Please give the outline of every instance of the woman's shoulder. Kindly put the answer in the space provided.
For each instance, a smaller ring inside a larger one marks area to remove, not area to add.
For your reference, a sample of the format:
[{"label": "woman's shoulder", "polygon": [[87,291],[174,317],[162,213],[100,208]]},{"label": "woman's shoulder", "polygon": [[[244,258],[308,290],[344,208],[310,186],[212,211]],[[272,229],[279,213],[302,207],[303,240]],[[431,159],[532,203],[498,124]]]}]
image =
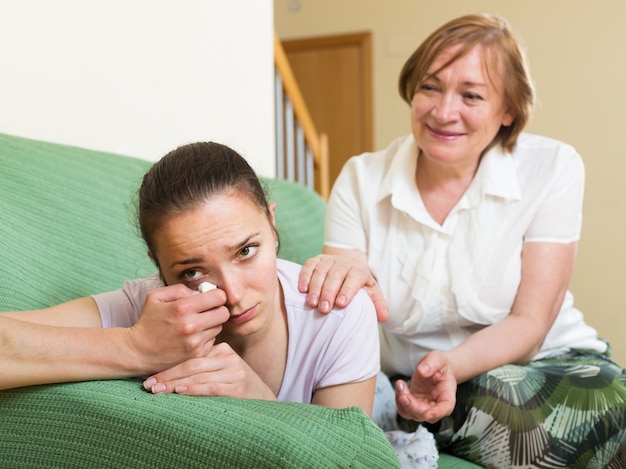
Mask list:
[{"label": "woman's shoulder", "polygon": [[541,135],[526,133],[521,133],[516,144],[513,154],[517,156],[530,156],[545,157],[547,156],[581,158],[572,145],[557,139]]},{"label": "woman's shoulder", "polygon": [[147,294],[151,291],[164,285],[158,273],[156,273],[148,277],[130,280],[125,281],[123,285],[120,289],[104,293],[96,294],[92,296],[98,307],[103,325],[105,327],[130,327],[137,321],[142,310]]},{"label": "woman's shoulder", "polygon": [[147,277],[135,279],[127,280],[123,283],[122,289],[126,295],[140,298],[141,305],[149,292],[156,289],[165,286],[158,272]]},{"label": "woman's shoulder", "polygon": [[344,196],[351,195],[355,197],[361,202],[366,199],[372,201],[378,200],[382,193],[388,193],[390,186],[395,186],[398,178],[403,178],[406,173],[412,170],[408,168],[414,168],[417,154],[417,146],[412,134],[397,138],[385,148],[379,151],[363,153],[352,157],[346,162],[333,187],[333,192],[339,192]]},{"label": "woman's shoulder", "polygon": [[396,138],[386,147],[380,150],[363,153],[352,157],[348,159],[346,166],[350,165],[354,167],[361,168],[379,167],[382,166],[388,167],[390,164],[399,153],[403,154],[414,150],[415,146],[415,142],[413,136],[410,134]]},{"label": "woman's shoulder", "polygon": [[307,308],[306,303],[306,295],[300,292],[298,288],[298,280],[302,266],[299,264],[289,260],[277,258],[277,277],[282,288],[284,304],[288,312],[294,309],[298,309],[299,310]]},{"label": "woman's shoulder", "polygon": [[520,171],[531,177],[536,177],[543,175],[542,177],[561,175],[565,177],[570,177],[584,175],[584,161],[573,146],[560,140],[544,136],[526,133],[522,133],[519,138],[512,155]]},{"label": "woman's shoulder", "polygon": [[145,296],[150,291],[158,288],[164,286],[159,274],[155,273],[147,277],[125,280],[120,289],[112,291],[90,295],[93,297],[103,297],[109,295],[118,295],[123,294],[130,297],[141,296]]},{"label": "woman's shoulder", "polygon": [[371,309],[371,316],[376,323],[375,309],[372,302],[367,294],[363,289],[359,291],[348,306],[344,308],[336,308],[327,314],[320,313],[316,308],[308,306],[306,302],[306,294],[302,293],[298,290],[298,279],[302,266],[291,261],[278,258],[277,261],[277,271],[279,280],[283,290],[283,296],[288,314],[288,317],[293,317],[297,315],[304,314],[309,319],[314,317],[323,318],[336,318],[335,320],[343,321],[347,317],[354,316],[349,320],[357,320],[363,311]]}]

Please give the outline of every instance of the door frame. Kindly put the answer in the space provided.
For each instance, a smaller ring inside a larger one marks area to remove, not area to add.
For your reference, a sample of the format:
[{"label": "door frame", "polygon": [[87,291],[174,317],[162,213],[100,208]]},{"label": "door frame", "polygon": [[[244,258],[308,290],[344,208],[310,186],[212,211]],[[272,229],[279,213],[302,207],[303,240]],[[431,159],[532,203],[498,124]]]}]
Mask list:
[{"label": "door frame", "polygon": [[374,151],[373,142],[374,138],[373,131],[373,91],[372,68],[372,33],[368,31],[297,39],[287,39],[281,40],[285,52],[326,49],[337,47],[356,46],[360,52],[360,61],[361,69],[359,73],[362,78],[362,91],[361,102],[363,106],[364,119],[363,126],[363,137],[364,151]]}]

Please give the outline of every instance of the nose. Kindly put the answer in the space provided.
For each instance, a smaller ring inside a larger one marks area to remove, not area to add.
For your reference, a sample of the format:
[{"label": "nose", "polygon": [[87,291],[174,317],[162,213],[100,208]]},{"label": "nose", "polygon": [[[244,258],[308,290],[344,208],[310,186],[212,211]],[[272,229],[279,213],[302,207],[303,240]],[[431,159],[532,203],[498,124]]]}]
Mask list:
[{"label": "nose", "polygon": [[243,299],[245,288],[242,281],[232,272],[222,272],[219,276],[217,286],[225,292],[227,298],[226,305],[236,305]]},{"label": "nose", "polygon": [[440,95],[439,99],[435,103],[431,113],[439,122],[447,122],[455,119],[457,115],[458,111],[458,104],[454,96],[448,93],[445,93]]}]

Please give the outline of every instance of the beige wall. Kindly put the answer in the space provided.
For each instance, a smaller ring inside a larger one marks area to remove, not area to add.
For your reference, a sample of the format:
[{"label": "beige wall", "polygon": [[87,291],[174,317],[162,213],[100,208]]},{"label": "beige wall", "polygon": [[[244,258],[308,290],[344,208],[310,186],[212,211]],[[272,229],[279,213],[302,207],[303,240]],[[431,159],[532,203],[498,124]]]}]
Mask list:
[{"label": "beige wall", "polygon": [[584,208],[584,227],[571,289],[588,322],[599,330],[600,336],[611,341],[616,359],[626,366],[626,324],[622,296],[626,291],[626,249],[623,244],[626,233],[626,161],[623,140],[626,134],[626,2],[622,0],[528,0],[521,2],[494,0],[440,0],[436,2],[415,0],[274,0],[276,30],[280,38],[294,38],[370,30],[373,34],[375,148],[382,148],[393,138],[409,131],[408,108],[400,99],[396,90],[397,75],[404,61],[424,37],[442,23],[461,14],[487,12],[505,16],[526,48],[538,96],[538,106],[527,130],[563,140],[575,146],[585,161],[587,172],[586,198]]},{"label": "beige wall", "polygon": [[[169,0],[109,0],[100,2],[79,0],[34,0],[22,1],[0,0],[0,42],[3,46],[0,79],[0,132],[127,155],[155,161],[167,152],[186,142],[213,140],[229,145],[246,156],[258,172],[265,175],[275,175],[274,99],[271,91],[274,87],[273,46],[273,0],[246,0],[235,2],[196,0],[173,2]],[[242,115],[247,128],[242,132]],[[250,80],[250,70],[254,70],[254,80]]]}]

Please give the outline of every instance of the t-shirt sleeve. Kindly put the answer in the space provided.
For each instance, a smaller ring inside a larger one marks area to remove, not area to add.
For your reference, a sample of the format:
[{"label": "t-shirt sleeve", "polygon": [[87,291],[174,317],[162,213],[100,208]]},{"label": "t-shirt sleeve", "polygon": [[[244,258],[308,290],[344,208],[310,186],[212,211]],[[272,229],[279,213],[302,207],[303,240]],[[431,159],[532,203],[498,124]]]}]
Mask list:
[{"label": "t-shirt sleeve", "polygon": [[584,192],[585,174],[583,162],[579,155],[570,147],[565,146],[560,150],[566,153],[557,158],[558,166],[553,169],[553,176],[549,183],[549,187],[545,197],[525,234],[524,242],[546,242],[567,243],[579,241],[582,225],[582,208]]},{"label": "t-shirt sleeve", "polygon": [[377,318],[373,304],[365,291],[361,290],[352,301],[342,312],[342,319],[337,325],[327,350],[329,367],[318,383],[318,388],[353,382],[360,382],[375,376],[380,369],[380,350]]},{"label": "t-shirt sleeve", "polygon": [[137,322],[141,314],[147,293],[151,290],[159,286],[160,282],[156,276],[152,276],[147,278],[126,281],[121,289],[109,292],[92,295],[92,297],[96,303],[100,313],[102,324],[104,328],[120,327],[130,327]]}]

